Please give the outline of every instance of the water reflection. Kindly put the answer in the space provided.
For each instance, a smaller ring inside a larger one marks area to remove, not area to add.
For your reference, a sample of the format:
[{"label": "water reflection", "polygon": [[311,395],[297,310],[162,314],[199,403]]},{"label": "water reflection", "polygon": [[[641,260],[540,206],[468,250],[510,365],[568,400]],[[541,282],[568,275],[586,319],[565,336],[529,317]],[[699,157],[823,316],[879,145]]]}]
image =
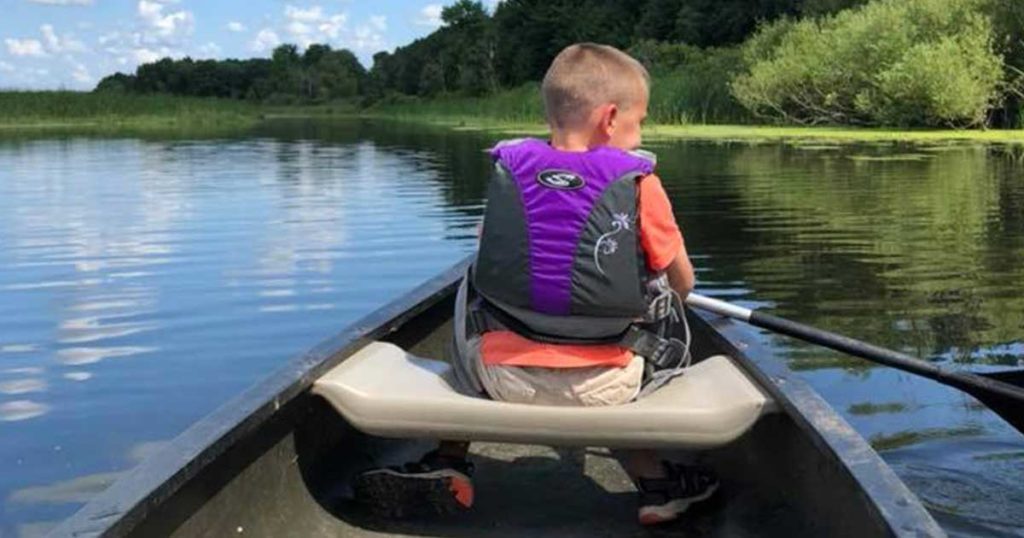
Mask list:
[{"label": "water reflection", "polygon": [[29,393],[42,392],[47,389],[47,384],[45,380],[39,379],[21,379],[4,382],[0,381],[0,394],[12,395],[16,395]]},{"label": "water reflection", "polygon": [[0,476],[0,498],[7,498],[0,510],[0,536],[37,522],[60,519],[136,460],[115,455],[142,438],[171,437],[279,364],[448,265],[471,248],[473,235],[452,230],[471,229],[480,211],[479,197],[466,207],[451,206],[442,160],[428,150],[384,150],[360,130],[336,126],[322,140],[308,134],[309,125],[296,123],[268,136],[226,140],[109,140],[80,138],[0,143],[0,267],[0,367],[12,373],[0,379],[0,414],[5,442],[0,447],[0,459],[19,462]]},{"label": "water reflection", "polygon": [[[80,506],[87,502],[126,474],[125,471],[90,474],[43,485],[25,487],[12,492],[5,500],[10,505],[25,507],[43,507]],[[127,452],[127,459],[134,465],[157,452],[166,445],[167,441],[148,441],[133,445]],[[16,534],[20,538],[43,536],[59,523],[60,519],[18,524]]]},{"label": "water reflection", "polygon": [[[889,158],[903,148],[858,148],[823,152],[785,146],[750,146],[731,149],[729,158],[708,168],[706,158],[683,163],[697,151],[673,147],[667,160],[684,173],[672,177],[669,188],[683,203],[682,216],[697,250],[714,255],[712,280],[719,280],[721,271],[739,275],[762,301],[769,301],[782,314],[924,357],[944,357],[957,362],[1005,362],[1005,357],[986,351],[993,346],[1007,347],[1021,342],[1024,323],[1024,297],[1001,290],[1014,290],[1024,275],[1024,230],[1018,215],[1011,230],[1004,219],[1006,199],[1020,197],[1019,168],[991,156],[985,147],[961,147],[933,153],[915,153],[915,160]],[[704,213],[716,219],[716,227],[707,228]],[[689,215],[687,207],[697,207],[698,216]],[[717,226],[728,226],[725,234]]]},{"label": "water reflection", "polygon": [[12,493],[7,500],[12,503],[19,504],[83,504],[97,494],[103,491],[124,474],[120,472],[100,473],[79,477],[49,485],[23,488]]},{"label": "water reflection", "polygon": [[155,352],[159,349],[155,347],[127,346],[119,347],[81,347],[60,349],[57,353],[57,357],[62,364],[70,366],[79,366],[97,363],[105,359],[123,357],[130,357],[142,354]]},{"label": "water reflection", "polygon": [[30,419],[44,415],[50,410],[50,406],[45,404],[29,400],[12,400],[0,404],[0,421],[11,422],[21,421]]}]

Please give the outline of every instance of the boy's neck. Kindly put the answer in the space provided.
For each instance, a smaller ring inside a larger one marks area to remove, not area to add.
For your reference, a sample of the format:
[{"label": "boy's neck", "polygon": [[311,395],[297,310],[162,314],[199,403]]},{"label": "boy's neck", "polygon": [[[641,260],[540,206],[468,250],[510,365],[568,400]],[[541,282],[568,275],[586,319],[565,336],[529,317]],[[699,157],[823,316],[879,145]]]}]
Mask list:
[{"label": "boy's neck", "polygon": [[551,129],[550,143],[553,148],[560,151],[571,152],[585,152],[590,150],[607,144],[607,140],[603,140],[599,133],[576,131],[572,131]]}]

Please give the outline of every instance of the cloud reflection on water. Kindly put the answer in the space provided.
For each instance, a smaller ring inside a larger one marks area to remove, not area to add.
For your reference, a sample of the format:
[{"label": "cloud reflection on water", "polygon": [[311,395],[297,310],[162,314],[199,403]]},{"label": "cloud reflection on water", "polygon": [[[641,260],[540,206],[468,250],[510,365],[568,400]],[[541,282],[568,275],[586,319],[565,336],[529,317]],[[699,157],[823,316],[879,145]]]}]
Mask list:
[{"label": "cloud reflection on water", "polygon": [[0,403],[0,421],[13,422],[26,420],[38,417],[47,413],[50,409],[49,405],[29,400],[17,400]]}]

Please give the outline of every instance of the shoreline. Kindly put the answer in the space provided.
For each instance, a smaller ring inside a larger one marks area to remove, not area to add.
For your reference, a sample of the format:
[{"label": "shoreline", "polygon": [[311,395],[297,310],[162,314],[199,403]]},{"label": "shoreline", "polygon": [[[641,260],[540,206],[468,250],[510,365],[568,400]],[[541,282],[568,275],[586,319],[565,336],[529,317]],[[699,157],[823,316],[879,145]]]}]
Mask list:
[{"label": "shoreline", "polygon": [[[1024,130],[982,130],[862,128],[837,126],[811,127],[796,126],[692,124],[650,124],[644,127],[644,141],[661,142],[679,140],[693,140],[758,143],[784,142],[792,143],[805,141],[809,142],[841,144],[881,142],[890,143],[939,144],[945,143],[960,144],[978,143],[987,144],[1024,145]],[[394,121],[436,126],[456,130],[479,131],[510,135],[544,135],[549,131],[541,122],[534,123],[475,117],[439,116],[422,116],[380,113],[367,113],[354,116],[363,119]]]},{"label": "shoreline", "polygon": [[[101,116],[70,119],[44,118],[0,123],[0,134],[85,131],[111,133],[123,132],[195,129],[199,130],[244,129],[266,122],[289,120],[351,120],[355,119],[399,122],[457,130],[488,132],[505,135],[526,135],[541,136],[547,133],[547,127],[539,122],[512,121],[475,116],[417,115],[325,109],[321,107],[282,107],[278,106],[244,112],[236,110],[210,114],[209,109],[193,114],[182,114],[126,116]],[[818,127],[751,125],[706,125],[652,124],[645,127],[644,140],[655,142],[694,140],[757,143],[789,143],[812,142],[823,144],[886,143],[931,144],[994,144],[1024,146],[1024,130],[942,130],[840,127]]]}]

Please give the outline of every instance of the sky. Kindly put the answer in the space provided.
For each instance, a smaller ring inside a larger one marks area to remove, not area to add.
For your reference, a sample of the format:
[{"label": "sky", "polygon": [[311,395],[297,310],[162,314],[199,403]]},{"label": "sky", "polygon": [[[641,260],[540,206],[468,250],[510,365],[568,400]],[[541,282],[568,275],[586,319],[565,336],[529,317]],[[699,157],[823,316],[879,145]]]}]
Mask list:
[{"label": "sky", "polygon": [[351,49],[368,68],[374,52],[393,49],[429,33],[441,25],[442,0],[287,0],[0,0],[0,89],[92,89],[101,77],[117,72],[133,72],[138,65],[164,57],[221,58],[268,57],[272,48],[281,43],[294,43],[304,47],[311,43],[327,43],[334,47]]}]

